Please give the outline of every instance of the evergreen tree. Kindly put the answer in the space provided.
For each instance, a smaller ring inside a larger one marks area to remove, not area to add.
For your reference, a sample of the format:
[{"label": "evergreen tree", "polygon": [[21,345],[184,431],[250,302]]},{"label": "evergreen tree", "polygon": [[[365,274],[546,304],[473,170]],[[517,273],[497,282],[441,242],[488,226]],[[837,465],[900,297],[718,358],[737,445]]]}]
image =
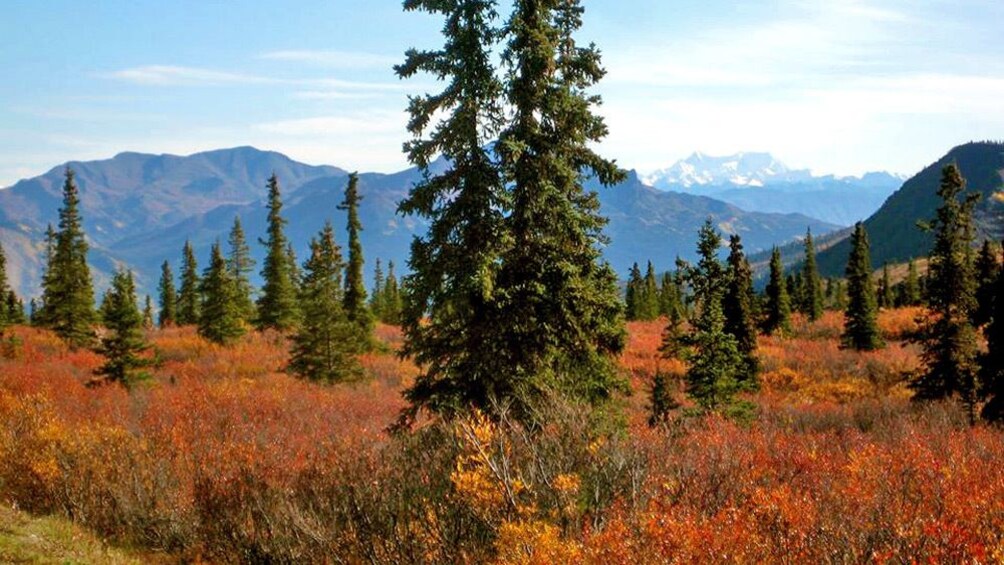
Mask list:
[{"label": "evergreen tree", "polygon": [[8,326],[19,325],[25,325],[27,321],[24,310],[24,303],[13,290],[8,290],[6,298],[6,323]]},{"label": "evergreen tree", "polygon": [[805,250],[805,256],[802,273],[801,302],[801,312],[807,316],[810,321],[817,321],[823,315],[823,305],[822,286],[817,266],[815,250],[811,230],[806,233],[804,246]]},{"label": "evergreen tree", "polygon": [[732,405],[734,395],[741,388],[740,381],[744,371],[743,359],[734,336],[726,332],[726,320],[723,310],[723,300],[728,284],[728,277],[718,258],[718,251],[721,245],[721,237],[708,219],[700,231],[698,246],[699,261],[697,267],[690,272],[690,279],[699,308],[699,313],[693,321],[694,333],[688,341],[694,351],[687,356],[688,368],[686,376],[688,394],[702,409],[715,411]]},{"label": "evergreen tree", "polygon": [[333,383],[361,377],[362,370],[356,355],[363,350],[365,343],[360,340],[356,324],[348,319],[342,305],[343,297],[341,274],[345,265],[334,239],[334,231],[329,221],[324,227],[319,237],[312,240],[310,246],[311,254],[304,266],[305,273],[300,293],[300,304],[303,314],[303,322],[292,337],[292,349],[289,370],[298,376],[315,381]]},{"label": "evergreen tree", "polygon": [[108,332],[101,340],[97,352],[106,358],[105,363],[95,371],[96,378],[88,384],[95,385],[107,382],[118,383],[130,388],[139,381],[149,378],[149,374],[142,370],[154,362],[143,354],[150,349],[142,332],[143,319],[137,305],[134,280],[131,271],[119,270],[113,277],[111,289],[108,294],[108,302],[104,323]]},{"label": "evergreen tree", "polygon": [[[298,295],[303,276],[299,266],[298,259],[291,241],[287,246],[287,250],[288,263],[290,266],[290,277],[295,293]],[[296,313],[299,317],[299,312]]]},{"label": "evergreen tree", "polygon": [[583,188],[584,179],[592,175],[602,186],[612,186],[624,179],[626,174],[612,161],[603,158],[592,149],[608,134],[602,118],[593,112],[601,100],[587,91],[605,75],[596,46],[579,46],[574,37],[582,23],[583,9],[578,0],[518,1],[504,31],[508,42],[501,59],[508,65],[506,100],[511,110],[511,120],[496,144],[507,179],[511,183],[512,212],[504,218],[506,235],[510,240],[502,259],[498,286],[503,312],[498,339],[507,358],[501,367],[511,383],[532,393],[545,387],[598,404],[626,385],[617,372],[615,356],[623,350],[625,339],[623,314],[614,272],[601,260],[599,246],[607,241],[601,231],[607,220],[600,215],[597,194]]},{"label": "evergreen tree", "polygon": [[395,273],[394,263],[391,260],[388,264],[388,273],[384,283],[383,292],[384,295],[381,301],[383,312],[382,321],[388,324],[397,325],[401,323],[401,319],[403,307],[402,297],[397,279]]},{"label": "evergreen tree", "polygon": [[730,254],[728,258],[728,284],[723,304],[725,320],[725,332],[734,337],[742,360],[742,369],[736,377],[740,385],[745,389],[752,390],[759,388],[758,379],[760,365],[757,353],[757,330],[755,322],[752,270],[744,254],[740,236],[734,233],[730,238]]},{"label": "evergreen tree", "polygon": [[268,217],[267,240],[261,241],[267,250],[261,275],[264,281],[261,295],[258,300],[258,313],[257,324],[260,329],[273,329],[283,332],[293,329],[298,319],[296,289],[294,282],[294,265],[292,264],[284,228],[287,221],[282,215],[281,191],[278,179],[274,173],[268,180]]},{"label": "evergreen tree", "polygon": [[73,347],[86,347],[93,344],[95,336],[93,325],[98,321],[94,306],[94,295],[90,272],[87,262],[88,245],[85,239],[79,207],[80,203],[79,192],[72,169],[66,168],[63,190],[63,205],[59,212],[59,230],[55,236],[55,244],[50,263],[47,267],[47,274],[43,297],[46,312],[45,319],[51,329]]},{"label": "evergreen tree", "polygon": [[164,261],[162,265],[162,272],[158,287],[159,291],[159,305],[160,309],[158,322],[160,328],[172,326],[176,323],[177,313],[177,298],[174,281],[174,276],[168,261]]},{"label": "evergreen tree", "polygon": [[110,288],[103,293],[97,312],[97,316],[98,320],[101,324],[105,324],[105,320],[110,311],[113,306],[111,302],[111,295],[112,289]]},{"label": "evergreen tree", "polygon": [[154,315],[152,299],[149,294],[145,298],[145,303],[143,311],[143,325],[144,329],[152,329],[154,326]]},{"label": "evergreen tree", "polygon": [[846,287],[842,281],[836,279],[835,284],[835,288],[833,304],[833,310],[842,311],[846,310],[848,302]]},{"label": "evergreen tree", "polygon": [[[404,279],[403,352],[424,369],[405,395],[411,404],[401,420],[406,422],[420,407],[447,414],[473,406],[488,410],[493,402],[514,389],[507,382],[504,348],[494,337],[505,316],[498,307],[497,282],[500,258],[507,241],[502,219],[512,206],[495,153],[487,144],[498,137],[504,122],[501,85],[493,51],[499,35],[495,0],[459,0],[450,4],[432,0],[418,0],[405,3],[405,10],[421,10],[443,17],[443,46],[428,51],[408,50],[406,61],[395,69],[400,78],[409,78],[421,73],[432,73],[446,82],[443,91],[410,98],[408,129],[413,138],[405,146],[410,161],[424,173],[424,178],[413,186],[398,210],[427,220],[430,226],[426,234],[413,240],[409,264],[411,273]],[[441,154],[450,165],[446,170],[433,172],[428,166]]]},{"label": "evergreen tree", "polygon": [[384,281],[384,277],[381,260],[377,258],[375,263],[374,276],[374,281],[372,293],[370,297],[369,307],[372,314],[376,319],[383,321],[384,313],[384,308],[383,301],[385,297]]},{"label": "evergreen tree", "polygon": [[985,420],[998,424],[1004,423],[1004,270],[998,270],[994,290],[990,297],[989,324],[983,327],[988,347],[986,352],[980,356],[980,370],[981,394],[989,399],[982,409],[982,416]]},{"label": "evergreen tree", "polygon": [[370,343],[373,326],[372,316],[367,307],[367,295],[363,277],[364,261],[360,235],[363,228],[359,217],[358,208],[362,198],[358,190],[358,177],[356,173],[350,174],[343,201],[337,208],[347,212],[348,251],[348,263],[345,276],[345,290],[343,300],[343,306],[348,319],[358,325],[360,338],[363,343]]},{"label": "evergreen tree", "polygon": [[636,321],[642,319],[644,295],[644,283],[638,263],[633,263],[626,286],[625,303],[626,316],[628,321]]},{"label": "evergreen tree", "polygon": [[678,293],[678,288],[672,273],[666,272],[663,276],[659,293],[659,314],[668,318],[676,312],[677,316],[681,307],[680,304],[681,299]]},{"label": "evergreen tree", "polygon": [[668,374],[658,370],[653,377],[652,385],[650,390],[649,409],[650,413],[648,423],[649,427],[656,427],[669,421],[670,413],[680,405],[674,400],[670,391]]},{"label": "evergreen tree", "polygon": [[177,300],[176,323],[181,326],[198,324],[201,316],[201,306],[202,298],[199,291],[201,283],[199,279],[197,262],[193,248],[190,241],[186,241],[183,251],[183,259],[181,275],[181,285]]},{"label": "evergreen tree", "polygon": [[921,293],[918,273],[915,261],[911,259],[908,264],[908,272],[907,277],[902,286],[902,293],[901,306],[918,306],[921,302]]},{"label": "evergreen tree", "polygon": [[237,295],[237,285],[224,259],[218,240],[212,247],[210,264],[203,273],[200,290],[203,297],[203,302],[198,327],[198,333],[207,340],[220,344],[229,344],[244,335],[245,327],[242,321],[242,313]]},{"label": "evergreen tree", "polygon": [[45,235],[46,244],[43,269],[41,277],[41,284],[43,295],[36,304],[36,308],[32,318],[32,324],[37,327],[49,327],[49,318],[45,304],[45,297],[54,291],[53,277],[51,271],[54,260],[57,234],[52,224],[48,224]]},{"label": "evergreen tree", "polygon": [[975,419],[977,364],[978,345],[976,332],[971,320],[976,304],[976,283],[971,246],[973,238],[972,211],[978,195],[964,196],[965,182],[957,166],[953,164],[944,167],[938,194],[943,200],[935,218],[928,227],[934,230],[934,245],[930,255],[928,296],[929,313],[920,330],[918,340],[923,347],[922,358],[924,369],[911,384],[917,400],[936,400],[956,396],[966,409],[972,423]]},{"label": "evergreen tree", "polygon": [[658,282],[653,264],[650,260],[647,266],[646,275],[643,283],[642,306],[641,319],[647,321],[656,319],[659,315],[659,291]]},{"label": "evergreen tree", "polygon": [[[6,300],[6,290],[9,286],[6,269],[6,258],[3,246],[0,243],[0,296]],[[0,308],[0,335],[2,335],[5,329],[12,324],[9,314],[9,310],[5,301],[2,308]]]},{"label": "evergreen tree", "polygon": [[877,302],[872,279],[872,269],[870,257],[870,246],[867,233],[863,223],[858,221],[851,236],[851,245],[852,249],[845,272],[848,283],[848,304],[845,313],[845,321],[841,344],[845,347],[861,351],[870,351],[885,347],[877,325]]},{"label": "evergreen tree", "polygon": [[878,305],[880,309],[885,309],[892,308],[895,302],[888,263],[883,265],[883,271],[879,286],[878,301]]},{"label": "evergreen tree", "polygon": [[29,315],[29,321],[32,326],[37,327],[42,325],[40,321],[41,317],[41,309],[38,302],[35,298],[30,298]]},{"label": "evergreen tree", "polygon": [[790,318],[790,301],[784,276],[780,250],[775,247],[772,252],[770,263],[770,273],[769,280],[766,290],[766,296],[765,315],[762,330],[767,334],[781,333],[786,334],[791,331]]},{"label": "evergreen tree", "polygon": [[998,275],[1001,269],[990,241],[985,240],[975,261],[976,283],[976,307],[973,311],[972,322],[977,327],[982,326],[990,322],[992,314],[994,297],[996,292]]},{"label": "evergreen tree", "polygon": [[236,295],[236,303],[243,322],[250,323],[255,317],[255,305],[252,298],[252,288],[249,276],[254,271],[255,262],[251,256],[250,248],[247,243],[239,215],[235,217],[228,239],[229,251],[227,258],[227,265],[231,278],[235,281]]}]

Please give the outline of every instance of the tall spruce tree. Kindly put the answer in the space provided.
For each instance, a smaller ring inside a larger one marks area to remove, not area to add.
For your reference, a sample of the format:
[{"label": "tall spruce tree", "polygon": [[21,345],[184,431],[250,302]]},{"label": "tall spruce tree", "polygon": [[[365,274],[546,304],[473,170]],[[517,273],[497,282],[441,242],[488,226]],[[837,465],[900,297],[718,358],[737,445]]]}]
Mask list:
[{"label": "tall spruce tree", "polygon": [[388,262],[388,272],[383,287],[383,297],[381,301],[383,311],[380,319],[385,323],[395,325],[400,325],[403,307],[402,297],[399,284],[395,272],[395,266],[393,261]]},{"label": "tall spruce tree", "polygon": [[181,285],[177,300],[176,323],[181,326],[198,324],[200,319],[202,298],[199,291],[200,285],[197,262],[191,241],[186,241],[183,251],[183,255],[181,275]]},{"label": "tall spruce tree", "polygon": [[728,284],[728,275],[717,257],[721,244],[721,237],[709,219],[700,230],[698,244],[699,263],[690,273],[690,280],[698,306],[698,313],[693,322],[694,332],[687,341],[693,350],[686,358],[688,365],[686,377],[688,395],[703,409],[714,411],[730,407],[736,394],[741,388],[740,382],[745,369],[736,338],[726,331],[726,320],[723,310],[723,300]]},{"label": "tall spruce tree", "polygon": [[659,294],[659,314],[668,318],[676,311],[679,316],[680,303],[681,299],[678,292],[678,287],[672,274],[668,271],[663,274]]},{"label": "tall spruce tree", "polygon": [[203,297],[203,302],[198,325],[198,333],[204,338],[218,344],[229,344],[242,336],[246,331],[237,294],[237,284],[223,256],[219,240],[212,246],[210,263],[204,272],[201,282],[200,290]]},{"label": "tall spruce tree", "polygon": [[365,343],[370,343],[373,326],[372,316],[367,306],[367,295],[363,276],[364,264],[363,252],[360,235],[363,229],[358,210],[362,197],[358,189],[358,177],[357,173],[351,173],[345,191],[343,202],[337,208],[347,212],[348,252],[348,261],[345,277],[345,290],[343,300],[343,306],[348,319],[356,324],[359,330],[360,339]]},{"label": "tall spruce tree", "polygon": [[293,329],[298,320],[296,289],[294,282],[294,269],[288,249],[288,243],[284,229],[287,221],[282,215],[282,201],[280,183],[274,172],[268,180],[268,215],[267,240],[260,240],[267,250],[261,274],[264,281],[262,291],[257,303],[258,309],[257,325],[261,329],[273,329],[283,332]]},{"label": "tall spruce tree", "polygon": [[[498,137],[504,122],[501,85],[492,50],[499,38],[495,0],[460,0],[449,4],[433,0],[414,0],[404,4],[407,11],[423,11],[443,17],[443,46],[429,50],[408,50],[405,62],[395,70],[404,79],[426,72],[442,79],[446,85],[441,92],[410,97],[408,132],[414,137],[404,146],[410,161],[424,173],[423,179],[414,185],[398,211],[418,216],[430,222],[427,233],[411,242],[410,274],[406,277],[402,326],[405,337],[403,352],[424,369],[406,394],[411,406],[403,415],[405,422],[421,407],[447,415],[469,407],[488,408],[508,390],[502,344],[492,338],[503,319],[496,290],[500,258],[509,238],[503,228],[503,216],[512,208],[496,153],[487,145]],[[429,166],[441,154],[450,167],[433,172]]]},{"label": "tall spruce tree", "polygon": [[973,311],[972,320],[977,327],[982,326],[990,322],[992,314],[994,297],[996,293],[998,275],[1001,269],[994,248],[989,240],[985,240],[975,261],[976,284],[976,306]]},{"label": "tall spruce tree", "polygon": [[176,293],[174,281],[174,276],[168,261],[164,261],[162,265],[162,271],[158,286],[159,302],[159,311],[158,324],[161,329],[172,326],[176,323],[177,315],[177,302],[178,298]]},{"label": "tall spruce tree", "polygon": [[128,388],[151,376],[143,370],[153,364],[153,359],[143,354],[151,348],[143,335],[143,318],[137,305],[134,280],[131,271],[119,269],[114,276],[108,296],[104,324],[108,332],[101,339],[97,352],[106,358],[105,363],[95,371],[96,378],[91,380],[89,384],[95,385],[107,382],[118,383]]},{"label": "tall spruce tree", "polygon": [[45,318],[47,325],[72,347],[88,347],[94,343],[95,335],[93,325],[98,321],[94,306],[94,293],[87,258],[88,245],[83,231],[79,192],[72,169],[66,168],[63,190],[63,205],[59,212],[59,229],[55,236],[54,249],[48,266],[43,296],[46,311]]},{"label": "tall spruce tree", "polygon": [[877,325],[877,302],[872,277],[872,269],[868,236],[863,223],[857,222],[851,236],[851,251],[845,273],[848,283],[848,304],[845,313],[844,331],[842,335],[842,345],[847,348],[863,351],[872,351],[885,346]]},{"label": "tall spruce tree", "polygon": [[879,285],[878,300],[878,304],[879,308],[884,309],[892,308],[895,302],[893,289],[891,281],[891,276],[888,263],[884,263],[882,273]]},{"label": "tall spruce tree", "polygon": [[981,412],[983,419],[996,424],[1004,423],[1004,270],[999,269],[996,278],[994,292],[990,296],[989,322],[984,328],[984,332],[987,342],[987,350],[980,358],[980,371],[981,395],[988,399]]},{"label": "tall spruce tree", "polygon": [[359,378],[363,372],[356,355],[363,350],[365,343],[361,341],[355,323],[348,319],[343,307],[342,271],[345,267],[339,247],[335,242],[333,228],[328,221],[317,238],[312,240],[310,246],[310,256],[304,265],[304,276],[300,294],[300,305],[303,315],[303,321],[292,337],[292,348],[289,370],[300,377],[319,382],[333,383]]},{"label": "tall spruce tree", "polygon": [[972,314],[976,307],[976,279],[974,271],[972,248],[973,236],[972,213],[978,194],[965,195],[965,181],[956,165],[952,164],[944,167],[938,194],[943,201],[929,227],[934,231],[934,245],[930,255],[928,295],[928,315],[921,326],[918,339],[924,349],[921,356],[924,367],[911,384],[916,400],[935,400],[955,397],[964,405],[971,422],[975,421],[975,407],[977,399],[977,365],[978,345],[976,331],[972,324]]},{"label": "tall spruce tree", "polygon": [[533,396],[543,389],[553,389],[597,404],[626,385],[618,375],[614,357],[624,349],[625,333],[622,307],[613,270],[600,260],[599,245],[607,241],[601,231],[607,220],[600,215],[597,193],[584,190],[583,181],[589,175],[608,188],[626,177],[617,164],[598,155],[593,149],[608,132],[602,118],[593,112],[602,100],[587,91],[605,75],[596,46],[580,46],[574,37],[581,26],[583,10],[578,0],[517,1],[504,31],[507,41],[502,57],[507,67],[506,100],[512,116],[497,145],[506,177],[512,188],[512,212],[504,218],[506,234],[512,241],[503,254],[497,287],[504,316],[497,339],[505,358],[503,373],[511,384]]},{"label": "tall spruce tree", "polygon": [[741,387],[748,390],[755,390],[759,388],[758,378],[760,366],[757,350],[757,332],[754,309],[755,301],[753,286],[752,270],[744,254],[740,236],[734,233],[730,238],[730,254],[728,258],[727,287],[723,304],[725,320],[725,331],[735,338],[739,353],[742,357],[742,369],[736,376],[738,382]]},{"label": "tall spruce tree", "polygon": [[643,294],[641,319],[646,321],[656,319],[659,315],[659,287],[654,267],[651,261],[648,261],[645,277],[643,283]]},{"label": "tall spruce tree", "polygon": [[229,252],[226,260],[228,269],[235,283],[236,293],[236,302],[243,321],[249,324],[255,317],[255,305],[252,298],[252,286],[250,280],[250,274],[254,271],[255,261],[251,256],[251,252],[246,240],[241,221],[239,216],[235,216],[231,230],[228,237]]},{"label": "tall spruce tree", "polygon": [[679,405],[673,398],[670,390],[669,375],[661,371],[657,371],[653,377],[649,397],[649,414],[648,423],[649,427],[655,427],[669,422],[671,411],[679,407]]},{"label": "tall spruce tree", "polygon": [[823,305],[822,286],[817,266],[815,248],[811,230],[807,230],[804,246],[805,257],[803,262],[802,277],[801,301],[800,310],[811,321],[817,321],[823,314]]},{"label": "tall spruce tree", "polygon": [[6,323],[8,326],[17,325],[25,325],[28,321],[25,315],[23,301],[17,295],[13,289],[7,291],[6,300]]},{"label": "tall spruce tree", "polygon": [[142,325],[144,329],[152,329],[154,326],[154,318],[153,301],[149,294],[145,296],[144,308],[142,313],[143,321]]},{"label": "tall spruce tree", "polygon": [[638,263],[634,263],[631,268],[626,286],[625,295],[625,308],[627,320],[632,321],[640,320],[642,316],[643,305],[644,283]]},{"label": "tall spruce tree", "polygon": [[921,291],[916,263],[912,258],[908,264],[908,274],[902,286],[902,297],[900,301],[902,306],[918,306],[921,302]]},{"label": "tall spruce tree", "polygon": [[771,254],[769,280],[766,290],[765,313],[762,326],[763,332],[769,335],[777,333],[786,334],[791,331],[791,306],[783,271],[783,266],[780,251],[776,246]]},{"label": "tall spruce tree", "polygon": [[45,245],[44,262],[41,277],[42,296],[36,303],[36,308],[32,318],[32,325],[39,327],[49,327],[47,308],[45,306],[45,296],[51,293],[53,288],[53,279],[51,271],[54,260],[56,243],[56,231],[50,222],[47,226],[45,234]]},{"label": "tall spruce tree", "polygon": [[385,292],[384,288],[385,282],[381,259],[377,258],[375,262],[374,273],[374,281],[370,298],[369,306],[371,314],[377,319],[383,321],[384,311],[383,301],[385,297]]}]

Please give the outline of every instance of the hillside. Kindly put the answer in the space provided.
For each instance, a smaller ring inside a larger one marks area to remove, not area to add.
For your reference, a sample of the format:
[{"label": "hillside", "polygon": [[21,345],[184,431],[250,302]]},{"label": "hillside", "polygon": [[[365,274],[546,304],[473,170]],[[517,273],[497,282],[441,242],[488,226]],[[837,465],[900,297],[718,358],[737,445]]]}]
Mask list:
[{"label": "hillside", "polygon": [[[309,239],[330,219],[340,237],[344,232],[344,218],[335,206],[341,201],[347,172],[336,167],[304,165],[277,153],[245,147],[196,154],[186,157],[124,153],[108,160],[67,164],[77,171],[86,229],[93,248],[90,256],[100,288],[117,261],[136,269],[141,290],[152,293],[162,260],[177,263],[184,240],[191,239],[202,263],[215,239],[224,240],[236,214],[241,216],[255,258],[260,262],[264,249],[254,241],[265,232],[265,180],[275,170],[284,190],[284,213],[289,221],[288,234],[299,256],[303,259]],[[587,184],[599,193],[603,213],[611,219],[606,231],[611,240],[603,254],[619,273],[627,272],[632,262],[650,259],[669,267],[676,255],[692,258],[697,229],[707,216],[713,217],[723,231],[741,233],[750,252],[798,237],[810,225],[815,233],[823,233],[837,227],[799,214],[751,213],[712,198],[688,194],[663,192],[643,184],[633,172],[623,184],[610,188]],[[45,226],[56,221],[64,164],[37,178],[22,181],[0,192],[0,234],[8,253],[12,283],[22,295],[30,297],[37,293]],[[397,204],[420,177],[418,170],[410,169],[392,174],[370,173],[360,174],[364,250],[371,270],[376,258],[394,261],[402,269],[406,262],[412,237],[425,232],[426,224],[417,218],[397,216]]]},{"label": "hillside", "polygon": [[[933,236],[917,228],[917,222],[931,220],[940,202],[937,193],[943,167],[954,162],[959,166],[968,183],[968,191],[981,193],[984,197],[977,206],[976,219],[979,237],[1000,238],[1004,229],[1004,210],[999,193],[1002,188],[1002,173],[1004,169],[1004,143],[990,142],[974,142],[959,146],[905,182],[900,190],[893,194],[877,212],[864,222],[870,237],[872,262],[876,267],[886,263],[902,263],[913,257],[927,256],[933,243]],[[842,275],[850,249],[848,240],[844,240],[819,254],[818,260],[821,273],[827,276]]]}]

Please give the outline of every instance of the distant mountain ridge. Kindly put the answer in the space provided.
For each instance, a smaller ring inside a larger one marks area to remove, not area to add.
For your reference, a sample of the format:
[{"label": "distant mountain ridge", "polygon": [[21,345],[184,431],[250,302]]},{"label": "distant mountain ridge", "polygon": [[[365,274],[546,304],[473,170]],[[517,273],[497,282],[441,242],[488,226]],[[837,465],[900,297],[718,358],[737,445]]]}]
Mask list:
[{"label": "distant mountain ridge", "polygon": [[741,153],[729,156],[716,157],[695,153],[670,167],[645,176],[644,181],[662,190],[683,192],[708,196],[728,202],[748,211],[784,213],[801,213],[843,226],[850,225],[867,217],[880,207],[887,197],[902,185],[903,177],[885,172],[872,172],[859,177],[815,176],[808,170],[792,169],[768,153]]},{"label": "distant mountain ridge", "polygon": [[[330,219],[340,237],[345,234],[343,213],[337,210],[348,173],[339,167],[304,165],[275,152],[242,147],[181,156],[122,153],[108,160],[69,163],[0,191],[0,237],[7,251],[10,276],[17,290],[25,297],[37,296],[46,224],[56,222],[64,169],[69,164],[77,173],[85,229],[92,246],[90,257],[100,289],[115,265],[123,263],[136,270],[142,291],[153,292],[161,262],[169,259],[176,268],[184,240],[192,240],[201,266],[215,240],[225,241],[235,215],[241,216],[254,256],[260,263],[264,249],[254,241],[265,233],[265,189],[267,177],[274,171],[282,183],[288,235],[302,261],[310,238]],[[632,173],[623,184],[606,189],[589,180],[587,186],[598,191],[603,213],[611,219],[605,231],[612,241],[602,249],[605,257],[622,276],[634,261],[652,260],[668,268],[676,256],[693,257],[697,230],[706,217],[712,217],[724,231],[741,233],[750,252],[793,239],[810,227],[819,234],[837,227],[799,214],[750,213],[709,197],[654,190]],[[368,173],[360,174],[362,237],[369,273],[377,258],[395,261],[400,271],[405,268],[411,240],[428,228],[422,219],[397,215],[397,204],[422,175],[414,168],[392,174]]]}]

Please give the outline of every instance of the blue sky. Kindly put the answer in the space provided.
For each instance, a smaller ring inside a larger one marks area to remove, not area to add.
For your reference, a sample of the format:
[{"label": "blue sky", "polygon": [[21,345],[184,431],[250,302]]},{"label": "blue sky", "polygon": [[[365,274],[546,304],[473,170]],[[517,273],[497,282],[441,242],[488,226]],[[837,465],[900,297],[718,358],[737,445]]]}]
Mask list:
[{"label": "blue sky", "polygon": [[[390,69],[407,47],[437,47],[439,20],[426,15],[402,12],[399,1],[292,0],[226,1],[104,0],[100,2],[7,0],[0,9],[0,73],[0,187],[39,173],[67,160],[107,158],[121,151],[186,154],[213,148],[248,145],[281,151],[299,160],[367,171],[396,171],[407,166],[403,153],[406,94],[436,86],[429,78],[400,82]],[[779,0],[768,2],[728,2],[716,0],[586,0],[586,24],[580,38],[600,45],[609,74],[599,88],[611,133],[601,149],[624,166],[645,172],[664,167],[696,150],[711,154],[767,150],[789,164],[823,173],[854,174],[883,169],[911,175],[961,141],[1004,138],[1004,2],[993,0]]]}]

